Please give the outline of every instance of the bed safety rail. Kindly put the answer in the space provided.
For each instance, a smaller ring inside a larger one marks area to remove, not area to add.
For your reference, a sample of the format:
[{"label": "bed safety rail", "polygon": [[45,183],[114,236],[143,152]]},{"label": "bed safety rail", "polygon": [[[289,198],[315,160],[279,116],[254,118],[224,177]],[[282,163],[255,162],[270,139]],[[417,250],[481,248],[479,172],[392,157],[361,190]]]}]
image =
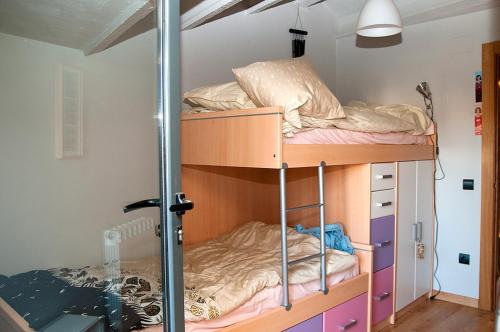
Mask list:
[{"label": "bed safety rail", "polygon": [[[291,304],[289,300],[288,267],[309,260],[320,258],[320,274],[321,284],[320,291],[326,295],[329,292],[326,284],[326,255],[325,232],[325,218],[324,185],[324,170],[326,163],[322,161],[318,167],[318,185],[319,203],[289,208],[286,207],[286,171],[288,167],[286,163],[281,166],[279,180],[280,194],[280,211],[281,233],[282,270],[282,283],[283,291],[282,306],[289,310],[291,309]],[[319,253],[291,261],[288,260],[287,241],[287,213],[312,208],[319,208],[320,214],[320,251]]]}]

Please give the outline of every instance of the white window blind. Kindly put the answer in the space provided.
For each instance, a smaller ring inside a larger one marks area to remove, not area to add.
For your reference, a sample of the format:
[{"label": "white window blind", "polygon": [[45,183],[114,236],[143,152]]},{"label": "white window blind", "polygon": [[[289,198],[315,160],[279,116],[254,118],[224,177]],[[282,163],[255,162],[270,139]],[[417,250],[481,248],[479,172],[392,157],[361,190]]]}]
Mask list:
[{"label": "white window blind", "polygon": [[83,76],[81,70],[62,65],[58,67],[56,83],[56,99],[55,103],[56,107],[56,158],[61,159],[79,157],[83,156],[83,129],[82,125],[83,107]]}]

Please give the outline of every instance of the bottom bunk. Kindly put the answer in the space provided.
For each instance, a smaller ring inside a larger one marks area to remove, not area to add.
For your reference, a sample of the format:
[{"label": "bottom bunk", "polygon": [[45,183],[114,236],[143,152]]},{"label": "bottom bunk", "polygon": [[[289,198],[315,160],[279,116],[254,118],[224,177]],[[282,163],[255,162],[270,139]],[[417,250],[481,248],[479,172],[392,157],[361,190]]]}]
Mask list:
[{"label": "bottom bunk", "polygon": [[[353,318],[334,313],[334,307],[354,300],[363,302],[366,309],[355,325],[364,327],[369,319],[368,301],[359,298],[369,291],[369,274],[371,267],[371,247],[359,247],[355,256],[328,248],[327,255],[328,284],[331,291],[326,295],[319,292],[319,259],[302,262],[290,269],[289,279],[292,308],[288,311],[281,307],[280,262],[280,226],[255,222],[248,223],[228,234],[186,249],[185,256],[185,311],[187,331],[260,331],[282,331],[311,319],[325,321],[340,317],[340,324],[353,324]],[[151,331],[161,331],[161,292],[158,257],[149,257],[141,260],[121,263],[119,277],[109,278],[109,267],[99,266],[76,269],[61,268],[41,271],[32,271],[8,277],[0,276],[0,296],[3,300],[0,306],[0,327],[8,326],[12,331],[42,330],[62,316],[96,318],[95,322],[108,331],[122,331],[146,328]],[[318,251],[319,241],[314,236],[298,233],[292,228],[288,228],[290,259],[299,258]],[[343,315],[360,314],[343,309]]]}]

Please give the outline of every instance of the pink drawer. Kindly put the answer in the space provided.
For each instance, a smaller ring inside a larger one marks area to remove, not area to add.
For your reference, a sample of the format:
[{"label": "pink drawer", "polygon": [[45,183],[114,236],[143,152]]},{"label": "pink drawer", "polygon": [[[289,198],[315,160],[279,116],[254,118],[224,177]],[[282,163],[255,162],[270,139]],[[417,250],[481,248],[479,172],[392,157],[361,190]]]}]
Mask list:
[{"label": "pink drawer", "polygon": [[323,330],[323,315],[321,314],[316,316],[290,328],[284,331],[285,332],[322,332]]},{"label": "pink drawer", "polygon": [[375,273],[374,272],[373,279],[372,309],[372,325],[376,324],[383,320],[389,316],[393,313],[393,266],[392,266]]},{"label": "pink drawer", "polygon": [[354,332],[367,332],[367,305],[368,297],[367,292],[361,295],[335,307],[325,312],[323,316],[323,332],[330,332],[345,331]]}]

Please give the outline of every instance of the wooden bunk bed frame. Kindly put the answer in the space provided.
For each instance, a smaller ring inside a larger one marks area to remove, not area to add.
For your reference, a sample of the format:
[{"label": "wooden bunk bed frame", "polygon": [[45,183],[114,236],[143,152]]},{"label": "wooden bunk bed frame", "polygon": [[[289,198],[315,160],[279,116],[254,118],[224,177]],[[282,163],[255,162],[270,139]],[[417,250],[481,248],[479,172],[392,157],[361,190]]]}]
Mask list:
[{"label": "wooden bunk bed frame", "polygon": [[431,139],[427,145],[393,145],[371,144],[284,144],[282,132],[283,112],[279,106],[262,108],[191,114],[183,114],[181,118],[181,159],[183,165],[199,165],[280,169],[285,165],[289,168],[308,167],[316,167],[323,161],[327,166],[402,161],[425,160],[434,159],[435,149]]},{"label": "wooden bunk bed frame", "polygon": [[[316,200],[320,195],[315,189],[313,168],[327,168],[328,184],[342,189],[329,193],[328,201],[336,205],[325,210],[328,220],[343,220],[351,207],[342,198],[342,190],[348,190],[353,197],[360,191],[354,182],[354,188],[345,183],[343,168],[364,164],[424,160],[433,160],[435,156],[434,137],[430,136],[426,145],[336,144],[284,144],[282,131],[283,111],[279,106],[253,109],[187,114],[181,115],[181,152],[183,188],[195,202],[199,202],[198,208],[186,217],[184,225],[187,234],[191,234],[189,241],[199,242],[230,231],[246,221],[261,220],[268,222],[277,222],[283,214],[283,205],[277,199],[283,196],[284,182],[291,189],[292,195],[286,195],[286,206],[301,205],[305,201]],[[356,254],[361,257],[360,276],[333,286],[330,293],[325,295],[320,292],[294,302],[289,312],[284,306],[226,328],[221,331],[282,331],[366,292],[372,293],[373,246],[356,244]],[[300,223],[306,227],[317,226],[317,218],[321,213],[302,211],[292,218],[281,220],[281,224],[292,225]],[[242,209],[224,208],[220,210],[216,207],[225,201],[230,202],[236,199],[247,203]],[[368,331],[371,331],[371,301],[368,302]],[[284,181],[285,170],[290,176]],[[208,221],[210,225],[204,225],[200,220]],[[364,200],[366,195],[359,198]]]}]

